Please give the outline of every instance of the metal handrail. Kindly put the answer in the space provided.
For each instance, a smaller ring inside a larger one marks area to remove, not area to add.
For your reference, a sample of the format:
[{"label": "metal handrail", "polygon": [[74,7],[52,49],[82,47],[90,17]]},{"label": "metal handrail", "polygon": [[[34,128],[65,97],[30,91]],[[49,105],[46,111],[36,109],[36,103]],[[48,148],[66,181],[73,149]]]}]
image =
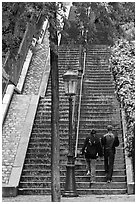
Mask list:
[{"label": "metal handrail", "polygon": [[77,127],[76,134],[76,138],[75,153],[75,159],[77,157],[78,143],[78,142],[79,136],[78,138],[79,134],[79,130],[80,118],[81,104],[82,95],[83,81],[84,76],[85,72],[85,63],[86,57],[86,53],[84,50],[84,58],[83,71],[81,79],[80,89],[79,100],[78,114]]}]

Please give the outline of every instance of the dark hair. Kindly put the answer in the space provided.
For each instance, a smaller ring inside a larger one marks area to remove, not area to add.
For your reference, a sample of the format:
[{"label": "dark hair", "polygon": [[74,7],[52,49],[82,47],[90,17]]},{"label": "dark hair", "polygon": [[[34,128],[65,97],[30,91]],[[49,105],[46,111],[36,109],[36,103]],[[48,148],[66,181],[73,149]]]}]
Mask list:
[{"label": "dark hair", "polygon": [[90,134],[96,134],[96,130],[92,129]]},{"label": "dark hair", "polygon": [[107,128],[108,131],[112,131],[113,129],[112,125],[108,125]]}]

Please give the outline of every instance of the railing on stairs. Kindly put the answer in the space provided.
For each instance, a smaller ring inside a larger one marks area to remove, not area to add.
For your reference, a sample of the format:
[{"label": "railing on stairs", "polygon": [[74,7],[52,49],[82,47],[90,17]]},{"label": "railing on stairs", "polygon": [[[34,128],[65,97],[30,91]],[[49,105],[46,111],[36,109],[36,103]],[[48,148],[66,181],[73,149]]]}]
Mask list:
[{"label": "railing on stairs", "polygon": [[83,67],[82,72],[83,70],[81,77],[80,83],[80,87],[78,95],[78,99],[77,104],[78,104],[78,108],[75,109],[75,112],[76,110],[78,114],[76,114],[77,118],[76,116],[75,120],[77,122],[76,127],[76,134],[75,149],[75,158],[77,157],[78,149],[79,132],[80,117],[81,105],[82,94],[83,86],[83,82],[85,71],[85,65],[86,55],[86,51],[84,50]]}]

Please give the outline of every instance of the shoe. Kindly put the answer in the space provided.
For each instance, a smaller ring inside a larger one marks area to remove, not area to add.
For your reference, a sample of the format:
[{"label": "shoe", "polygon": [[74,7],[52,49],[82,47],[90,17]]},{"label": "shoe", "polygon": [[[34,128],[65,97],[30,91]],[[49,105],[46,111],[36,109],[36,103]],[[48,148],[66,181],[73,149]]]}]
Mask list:
[{"label": "shoe", "polygon": [[108,171],[105,171],[105,175],[107,178],[108,174]]},{"label": "shoe", "polygon": [[87,176],[89,176],[91,174],[89,170],[88,169]]},{"label": "shoe", "polygon": [[91,184],[94,184],[96,182],[94,181],[90,181]]},{"label": "shoe", "polygon": [[91,185],[95,183],[95,181],[91,181],[89,185],[90,188],[91,186]]},{"label": "shoe", "polygon": [[112,180],[107,180],[107,183],[110,183],[111,181]]}]

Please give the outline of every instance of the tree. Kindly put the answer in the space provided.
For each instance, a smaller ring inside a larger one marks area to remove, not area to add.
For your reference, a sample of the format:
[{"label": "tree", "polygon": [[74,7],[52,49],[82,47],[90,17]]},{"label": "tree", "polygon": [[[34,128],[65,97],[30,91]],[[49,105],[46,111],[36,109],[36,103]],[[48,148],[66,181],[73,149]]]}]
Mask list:
[{"label": "tree", "polygon": [[60,158],[60,149],[59,130],[59,82],[58,63],[58,33],[60,26],[57,16],[58,13],[62,5],[58,4],[54,3],[49,3],[48,8],[49,11],[51,11],[49,15],[49,19],[50,47],[50,55],[51,75],[51,181],[52,197],[52,201],[56,201],[59,202],[60,200],[61,195],[60,188],[60,162],[59,164]]},{"label": "tree", "polygon": [[[68,26],[68,30],[71,29],[70,33],[73,40],[76,44],[83,43],[83,45],[95,44],[106,43],[113,44],[117,38],[123,37],[127,34],[125,34],[125,29],[124,25],[129,24],[130,24],[130,30],[132,24],[134,27],[135,17],[135,6],[134,2],[74,2],[73,4],[73,8],[71,12],[71,21],[69,25]],[[100,38],[104,35],[106,37],[104,38]],[[83,34],[81,35],[82,30],[83,30]],[[108,39],[104,42],[105,38]],[[132,32],[134,32],[134,29],[132,29]],[[74,35],[74,30],[76,30],[76,31]]]},{"label": "tree", "polygon": [[24,32],[26,28],[27,23],[31,21],[32,17],[31,19],[32,15],[34,18],[38,16],[42,6],[41,3],[36,3],[26,2],[28,3],[22,2],[3,2],[2,5],[2,50],[3,54],[7,54],[6,53],[9,49],[12,53],[16,54],[16,51],[18,48],[22,39]]}]

